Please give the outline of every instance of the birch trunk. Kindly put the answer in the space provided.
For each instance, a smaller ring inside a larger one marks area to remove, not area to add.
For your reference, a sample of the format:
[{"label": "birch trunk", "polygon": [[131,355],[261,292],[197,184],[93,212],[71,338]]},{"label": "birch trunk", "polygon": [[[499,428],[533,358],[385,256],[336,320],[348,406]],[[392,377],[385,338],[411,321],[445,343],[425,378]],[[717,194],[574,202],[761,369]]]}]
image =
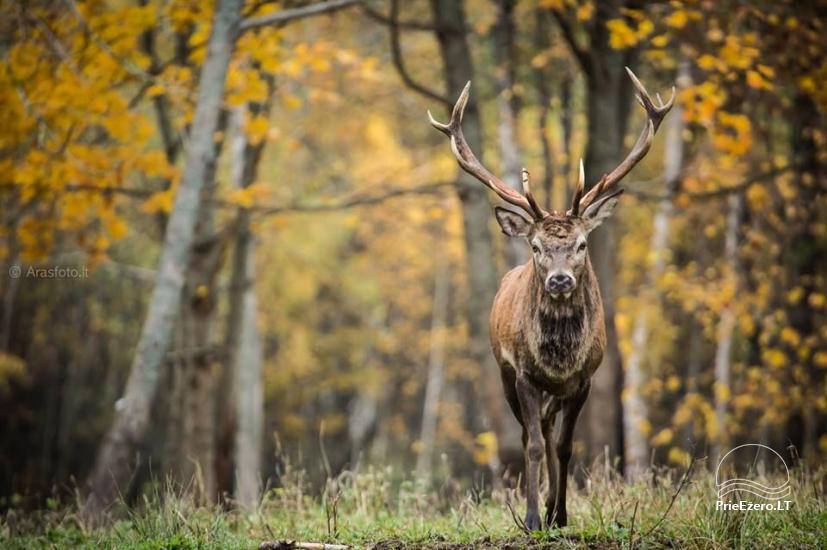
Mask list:
[{"label": "birch trunk", "polygon": [[114,422],[104,439],[87,484],[88,493],[83,512],[91,519],[97,519],[118,497],[130,478],[135,465],[135,450],[142,441],[148,427],[151,406],[157,390],[160,370],[180,306],[185,272],[189,259],[198,213],[199,197],[209,165],[215,152],[213,137],[218,125],[219,113],[224,93],[226,76],[241,12],[242,0],[218,0],[206,57],[201,74],[193,125],[182,178],[167,227],[155,284],[124,393],[115,406]]},{"label": "birch trunk", "polygon": [[[497,7],[498,19],[493,31],[494,56],[497,62],[495,81],[497,96],[498,126],[498,141],[500,153],[502,178],[508,186],[518,192],[522,193],[521,162],[521,154],[518,136],[519,99],[514,93],[515,72],[516,68],[515,31],[513,12],[516,4],[516,0],[498,0]],[[506,239],[506,260],[509,268],[525,263],[528,258],[526,243],[520,239]]]},{"label": "birch trunk", "polygon": [[[648,346],[650,316],[639,309],[634,321],[632,336],[632,348],[628,361],[624,381],[624,436],[627,480],[635,480],[647,470],[649,459],[648,430],[644,429],[649,425],[647,402],[641,392],[646,376],[644,368]],[[684,126],[681,106],[677,105],[667,120],[664,157],[665,191],[663,198],[659,201],[653,222],[653,229],[649,250],[654,263],[646,274],[639,300],[641,304],[656,304],[661,300],[655,286],[665,269],[670,225],[674,210],[673,197],[679,185],[683,160],[683,143],[682,134]]]},{"label": "birch trunk", "polygon": [[[250,509],[258,504],[261,490],[261,465],[264,406],[262,374],[263,368],[263,353],[257,323],[257,298],[255,286],[255,239],[250,227],[250,213],[243,209],[238,213],[230,287],[230,308],[227,341],[229,368],[230,397],[225,404],[231,421],[227,423],[232,435],[232,445],[235,499],[239,505]],[[246,188],[254,182],[263,144],[249,145],[243,130],[246,108],[242,107],[233,112],[233,181],[238,188]],[[255,108],[266,115],[270,106],[268,102]],[[267,82],[272,93],[272,81]]]},{"label": "birch trunk", "polygon": [[[554,192],[555,168],[548,126],[548,122],[551,100],[551,94],[546,66],[536,66],[532,68],[540,111],[538,117],[537,135],[541,145],[543,165],[543,177],[541,186],[544,190],[545,210],[555,210]],[[550,47],[550,27],[546,10],[538,7],[535,12],[535,25],[533,41],[535,52],[546,52]]]},{"label": "birch trunk", "polygon": [[[718,325],[716,349],[714,360],[714,410],[718,433],[713,445],[712,457],[714,461],[721,455],[721,451],[728,445],[729,439],[726,427],[726,420],[731,391],[731,352],[736,319],[731,305],[727,304],[722,311]],[[737,257],[737,245],[743,197],[739,194],[732,194],[728,200],[727,227],[725,237],[724,257],[727,263],[727,276],[733,278],[737,277],[738,266]]]},{"label": "birch trunk", "polygon": [[436,429],[438,420],[439,405],[443,387],[445,356],[445,332],[447,319],[450,281],[450,273],[447,258],[441,249],[436,255],[434,290],[430,336],[429,360],[424,400],[420,435],[421,449],[417,459],[416,469],[418,476],[430,480],[432,468]]},{"label": "birch trunk", "polygon": [[233,390],[235,397],[237,423],[234,452],[236,479],[235,493],[236,501],[243,506],[252,507],[258,504],[261,490],[261,462],[264,415],[264,397],[262,376],[263,362],[261,342],[257,324],[257,296],[255,290],[255,243],[249,230],[237,240],[234,264],[234,274],[237,270],[239,279],[244,281],[244,289],[241,304],[241,318],[239,344],[233,356]]}]

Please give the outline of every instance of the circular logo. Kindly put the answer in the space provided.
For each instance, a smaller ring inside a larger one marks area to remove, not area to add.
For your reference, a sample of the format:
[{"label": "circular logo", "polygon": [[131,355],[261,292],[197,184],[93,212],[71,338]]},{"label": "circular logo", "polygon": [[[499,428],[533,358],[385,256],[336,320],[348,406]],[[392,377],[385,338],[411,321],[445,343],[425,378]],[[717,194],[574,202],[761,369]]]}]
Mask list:
[{"label": "circular logo", "polygon": [[9,269],[9,276],[14,279],[16,279],[20,277],[21,273],[21,269],[19,265],[12,265]]},{"label": "circular logo", "polygon": [[[768,446],[760,444],[743,444],[732,449],[721,458],[715,472],[715,477],[719,500],[732,493],[749,494],[762,499],[771,500],[777,500],[789,496],[791,492],[789,474],[789,468],[780,454]],[[784,472],[777,483],[770,483],[765,475],[765,471]]]}]

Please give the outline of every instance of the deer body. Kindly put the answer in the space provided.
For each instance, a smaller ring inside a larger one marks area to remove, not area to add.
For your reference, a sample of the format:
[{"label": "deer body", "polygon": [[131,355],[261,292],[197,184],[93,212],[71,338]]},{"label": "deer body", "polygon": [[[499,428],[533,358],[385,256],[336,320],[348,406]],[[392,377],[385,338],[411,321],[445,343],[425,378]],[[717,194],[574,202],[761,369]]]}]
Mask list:
[{"label": "deer body", "polygon": [[[545,456],[548,472],[549,490],[546,506],[546,525],[565,526],[567,522],[566,499],[567,475],[575,423],[589,392],[590,379],[601,363],[606,340],[603,308],[597,280],[588,255],[587,240],[589,233],[611,214],[623,190],[614,187],[648,152],[655,132],[672,105],[674,98],[656,105],[631,71],[627,70],[637,91],[637,99],[647,112],[647,121],[632,151],[611,173],[604,175],[586,194],[582,160],[579,181],[570,209],[566,213],[547,212],[540,207],[530,192],[528,173],[523,169],[523,195],[512,190],[479,162],[464,139],[461,123],[469,92],[470,81],[455,104],[449,124],[439,123],[428,113],[432,125],[450,137],[452,150],[461,167],[505,200],[531,217],[500,207],[494,209],[498,223],[506,235],[525,239],[532,248],[532,259],[505,275],[493,303],[490,318],[491,348],[500,368],[506,398],[521,426],[526,465],[526,527],[534,531],[541,527],[539,504],[540,467]],[[554,427],[556,417],[561,411],[563,416],[555,438]]]},{"label": "deer body", "polygon": [[551,395],[559,397],[570,396],[595,372],[601,361],[605,344],[605,329],[601,299],[597,281],[589,261],[581,283],[566,303],[560,303],[543,290],[531,259],[525,264],[514,268],[503,279],[492,306],[490,321],[491,347],[500,369],[524,373]]}]

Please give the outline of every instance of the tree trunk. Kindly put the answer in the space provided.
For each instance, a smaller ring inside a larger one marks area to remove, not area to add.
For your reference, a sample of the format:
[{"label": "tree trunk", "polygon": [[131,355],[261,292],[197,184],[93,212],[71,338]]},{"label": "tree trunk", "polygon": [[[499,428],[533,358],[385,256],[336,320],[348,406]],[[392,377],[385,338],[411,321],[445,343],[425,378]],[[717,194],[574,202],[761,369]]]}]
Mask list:
[{"label": "tree trunk", "polygon": [[[824,124],[824,117],[811,97],[802,93],[794,97],[791,136],[791,146],[793,162],[801,166],[796,175],[797,203],[799,210],[796,219],[790,224],[793,229],[790,233],[785,262],[790,274],[789,287],[802,287],[804,297],[792,309],[789,314],[790,324],[804,342],[819,341],[819,322],[809,301],[810,296],[823,290],[818,288],[819,274],[825,272],[824,255],[815,244],[819,237],[816,230],[820,214],[818,197],[824,188],[823,147],[819,148],[817,136]],[[813,352],[802,357],[793,352],[794,362],[801,365],[809,382],[804,391],[803,403],[790,412],[790,427],[800,426],[798,437],[790,436],[790,442],[797,447],[799,455],[807,461],[815,462],[819,447],[819,439],[825,432],[827,421],[826,415],[813,405],[825,392],[825,370],[815,367]]]},{"label": "tree trunk", "polygon": [[[497,93],[498,133],[502,177],[507,185],[518,192],[523,193],[521,174],[522,168],[518,129],[518,123],[520,100],[514,93],[515,73],[516,69],[515,28],[513,17],[516,0],[497,0],[497,22],[493,28],[492,41],[496,63],[495,72],[495,84]],[[510,268],[524,263],[529,258],[525,242],[521,239],[507,239],[506,244],[506,262]]]},{"label": "tree trunk", "polygon": [[435,251],[435,273],[430,340],[429,361],[424,398],[420,437],[421,448],[417,460],[416,469],[418,476],[430,480],[440,400],[443,386],[445,355],[445,333],[447,321],[449,297],[450,277],[449,265],[444,250]]},{"label": "tree trunk", "polygon": [[[229,397],[225,402],[224,431],[228,437],[232,433],[234,492],[236,501],[245,508],[258,505],[262,488],[261,469],[264,418],[263,363],[263,351],[257,323],[257,297],[255,285],[255,237],[251,230],[250,211],[241,208],[238,213],[230,287],[229,323],[226,344],[229,362],[226,380],[230,387]],[[246,108],[242,107],[236,110],[233,117],[233,149],[234,167],[233,180],[238,188],[247,188],[255,182],[261,155],[265,142],[250,145],[243,130]],[[258,116],[269,116],[274,82],[271,77],[266,77],[269,93],[266,103],[250,105],[251,114]]]},{"label": "tree trunk", "polygon": [[[641,388],[645,380],[644,365],[648,348],[649,326],[649,316],[639,309],[634,321],[632,336],[632,347],[627,366],[624,381],[624,436],[627,479],[634,480],[647,470],[649,459],[648,431],[644,427],[649,425],[648,408],[645,398],[641,393]],[[655,261],[645,276],[639,300],[641,304],[657,304],[661,299],[655,287],[665,268],[670,225],[674,210],[673,198],[680,181],[683,158],[683,143],[682,134],[684,125],[681,106],[677,105],[667,121],[664,161],[665,181],[665,195],[659,202],[653,222],[653,227],[649,250]]]},{"label": "tree trunk", "polygon": [[[180,349],[173,349],[173,356],[180,356],[180,360],[171,364],[180,371],[174,379],[178,386],[173,386],[180,426],[175,434],[180,439],[174,447],[177,452],[167,457],[171,465],[169,469],[184,487],[189,487],[196,502],[206,504],[214,502],[217,494],[215,462],[217,433],[216,428],[216,375],[219,367],[213,339],[218,290],[216,280],[223,262],[227,239],[221,234],[216,233],[214,220],[215,214],[213,199],[216,190],[215,161],[220,155],[224,139],[216,143],[212,161],[205,172],[192,248],[183,291],[183,300],[179,322],[181,329]],[[224,110],[219,119],[219,131],[223,133],[226,128],[227,114]]]},{"label": "tree trunk", "polygon": [[237,239],[232,279],[243,284],[238,344],[232,357],[233,381],[232,387],[235,398],[235,409],[236,423],[234,455],[235,467],[235,498],[238,503],[246,507],[253,507],[258,504],[261,491],[261,461],[264,418],[263,363],[263,354],[257,323],[257,297],[255,289],[255,244],[253,236],[248,227]]},{"label": "tree trunk", "polygon": [[[543,165],[543,178],[541,187],[544,191],[544,202],[546,210],[551,211],[555,209],[554,193],[555,167],[548,127],[548,122],[551,100],[551,93],[546,66],[536,66],[532,68],[537,95],[537,99],[539,106],[537,133],[541,146]],[[550,47],[550,35],[551,31],[546,10],[538,7],[535,12],[535,25],[533,43],[535,52],[546,52]]]},{"label": "tree trunk", "polygon": [[[590,31],[589,63],[586,68],[588,135],[584,164],[587,181],[594,183],[603,175],[611,171],[620,162],[624,149],[623,144],[631,100],[632,86],[624,70],[624,66],[631,66],[634,52],[613,50],[609,45],[606,22],[619,14],[615,6],[599,4]],[[623,464],[623,431],[621,395],[622,385],[622,365],[615,323],[615,287],[617,232],[615,219],[610,218],[590,237],[590,252],[599,282],[605,314],[607,343],[602,364],[593,377],[590,395],[585,407],[588,432],[588,462],[607,451],[610,461],[620,458],[621,469]]]},{"label": "tree trunk", "polygon": [[[480,392],[484,405],[480,406],[472,381],[463,381],[462,400],[466,403],[467,425],[475,432],[491,428],[501,440],[503,436],[503,400],[498,371],[489,349],[488,320],[491,304],[497,289],[497,278],[490,225],[491,211],[486,188],[465,172],[460,172],[457,183],[457,190],[462,207],[463,221],[463,232],[468,290],[466,313],[469,330],[469,354],[479,366],[481,375]],[[473,74],[471,55],[464,34],[456,29],[466,28],[465,16],[462,2],[451,0],[431,0],[431,4],[445,75],[449,97],[456,98]],[[480,156],[483,150],[480,117],[475,95],[471,94],[463,119],[463,131],[469,146]]]},{"label": "tree trunk", "polygon": [[242,6],[242,0],[218,0],[206,58],[201,74],[197,104],[182,178],[167,227],[155,285],[123,397],[117,401],[114,422],[104,439],[87,484],[88,492],[84,512],[91,519],[97,519],[117,498],[129,480],[135,464],[133,455],[136,447],[141,443],[148,426],[151,406],[156,393],[161,365],[168,346],[181,300],[184,276],[189,260],[198,213],[199,196],[215,152],[213,137],[218,125],[219,113],[224,93],[225,81]]},{"label": "tree trunk", "polygon": [[[713,444],[712,457],[716,464],[722,450],[729,444],[729,436],[727,428],[727,414],[731,393],[731,366],[732,344],[736,322],[736,317],[731,305],[726,304],[721,313],[718,326],[716,349],[714,360],[714,385],[713,389],[715,418],[718,432]],[[738,277],[738,236],[741,213],[743,206],[743,197],[739,194],[731,194],[728,200],[729,209],[727,217],[727,226],[725,237],[724,257],[726,261],[726,276],[734,280]]]}]

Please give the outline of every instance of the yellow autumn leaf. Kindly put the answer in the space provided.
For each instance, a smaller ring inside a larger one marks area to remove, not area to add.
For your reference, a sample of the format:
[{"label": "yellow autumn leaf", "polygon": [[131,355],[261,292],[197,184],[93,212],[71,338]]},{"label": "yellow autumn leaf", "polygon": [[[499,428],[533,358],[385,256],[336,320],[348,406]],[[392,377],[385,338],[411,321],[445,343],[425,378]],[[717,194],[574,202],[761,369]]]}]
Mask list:
[{"label": "yellow autumn leaf", "polygon": [[594,5],[590,0],[577,8],[576,15],[577,19],[582,22],[588,21],[592,18],[594,11]]},{"label": "yellow autumn leaf", "polygon": [[697,63],[700,68],[706,70],[711,70],[717,68],[719,62],[715,57],[709,54],[705,54],[698,58]]},{"label": "yellow autumn leaf", "polygon": [[751,70],[747,71],[746,80],[748,85],[753,88],[758,89],[772,89],[771,85],[758,71]]},{"label": "yellow autumn leaf", "polygon": [[610,34],[610,46],[615,50],[626,49],[634,46],[638,43],[638,39],[634,30],[628,25],[624,19],[617,18],[609,20],[606,24]]},{"label": "yellow autumn leaf", "polygon": [[689,18],[687,13],[683,10],[677,10],[665,18],[665,22],[667,26],[674,28],[679,29],[683,28],[687,23]]},{"label": "yellow autumn leaf", "polygon": [[498,443],[496,433],[488,431],[478,434],[475,441],[473,457],[475,462],[480,465],[486,465],[491,463],[498,453]]},{"label": "yellow autumn leaf", "polygon": [[784,367],[787,363],[787,358],[783,351],[776,348],[766,349],[762,354],[762,357],[764,361],[774,368],[779,368]]},{"label": "yellow autumn leaf", "polygon": [[651,39],[651,43],[654,47],[661,48],[667,45],[669,41],[669,37],[665,34],[660,35],[656,36]]},{"label": "yellow autumn leaf", "polygon": [[121,239],[128,233],[128,227],[122,218],[113,215],[108,218],[106,222],[106,229],[112,239],[117,240]]},{"label": "yellow autumn leaf", "polygon": [[674,465],[679,466],[687,467],[691,461],[691,457],[688,453],[677,447],[671,447],[668,453],[667,459],[669,463]]},{"label": "yellow autumn leaf", "polygon": [[153,98],[162,95],[166,92],[166,88],[160,84],[155,84],[146,89],[146,93],[148,97]]},{"label": "yellow autumn leaf", "polygon": [[781,341],[786,343],[793,347],[797,347],[801,343],[801,338],[799,334],[796,330],[791,327],[785,327],[781,330],[780,337]]},{"label": "yellow autumn leaf", "polygon": [[168,190],[162,191],[153,194],[143,203],[142,208],[144,212],[149,214],[162,213],[167,213],[171,212],[172,208],[174,192],[172,188]]},{"label": "yellow autumn leaf", "polygon": [[674,435],[673,430],[669,428],[665,428],[657,433],[651,440],[651,445],[655,447],[663,446],[668,444],[672,442]]},{"label": "yellow autumn leaf", "polygon": [[268,118],[262,115],[258,115],[246,121],[245,132],[251,145],[257,145],[267,138],[269,129],[269,122]]},{"label": "yellow autumn leaf", "polygon": [[245,208],[248,208],[253,205],[255,190],[251,187],[247,187],[247,188],[235,190],[228,194],[227,201]]},{"label": "yellow autumn leaf", "polygon": [[287,94],[282,97],[282,101],[285,107],[292,110],[298,109],[303,104],[300,98],[292,94]]}]

